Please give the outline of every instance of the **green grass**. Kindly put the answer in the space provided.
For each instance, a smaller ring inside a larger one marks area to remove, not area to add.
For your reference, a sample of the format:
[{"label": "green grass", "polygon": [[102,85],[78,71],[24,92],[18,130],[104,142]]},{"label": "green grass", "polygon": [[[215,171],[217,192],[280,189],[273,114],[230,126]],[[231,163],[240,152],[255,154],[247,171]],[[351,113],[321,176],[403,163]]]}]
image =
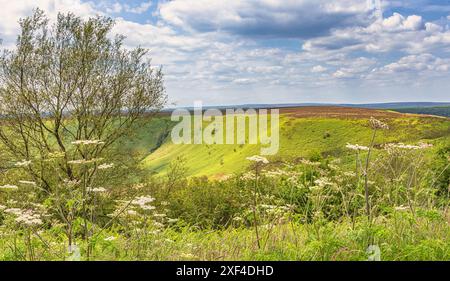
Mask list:
[{"label": "green grass", "polygon": [[[371,135],[371,130],[366,119],[311,118],[298,118],[282,115],[280,119],[280,146],[279,153],[268,158],[272,160],[291,160],[297,158],[308,158],[319,155],[323,157],[331,156],[336,157],[344,157],[350,153],[344,148],[347,143],[367,145]],[[198,145],[190,144],[176,145],[172,143],[169,137],[164,144],[154,152],[146,156],[142,161],[143,167],[154,173],[164,174],[172,161],[182,154],[185,158],[189,176],[219,176],[239,172],[248,167],[249,163],[244,158],[260,153],[260,145],[252,145],[248,144],[242,145],[208,145],[204,144]],[[379,133],[375,143],[399,142],[412,143],[423,141],[441,142],[450,136],[450,123],[449,119],[431,118],[423,118],[417,116],[386,120],[392,129]],[[147,134],[140,132],[141,137],[151,137],[156,133]],[[146,141],[139,141],[142,146]],[[150,122],[161,122],[156,119]],[[161,124],[155,127],[161,128]]]}]

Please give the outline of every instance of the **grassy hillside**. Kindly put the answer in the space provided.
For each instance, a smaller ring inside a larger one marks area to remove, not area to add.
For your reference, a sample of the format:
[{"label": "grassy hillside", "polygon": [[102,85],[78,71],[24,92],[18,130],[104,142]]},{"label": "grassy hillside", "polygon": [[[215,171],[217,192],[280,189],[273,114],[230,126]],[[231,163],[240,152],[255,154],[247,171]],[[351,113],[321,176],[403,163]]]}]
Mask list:
[{"label": "grassy hillside", "polygon": [[[394,142],[415,143],[423,140],[437,142],[447,139],[450,134],[450,120],[441,118],[423,117],[415,115],[406,115],[384,111],[365,109],[319,108],[310,107],[282,110],[280,120],[280,149],[277,155],[269,157],[272,161],[279,160],[292,160],[298,158],[308,158],[316,156],[344,156],[350,153],[344,148],[347,143],[366,145],[371,133],[368,123],[369,116],[375,116],[390,124],[391,130],[380,132],[377,138],[378,143]],[[168,137],[161,146],[152,153],[147,155],[142,162],[144,167],[153,173],[164,174],[171,161],[182,155],[186,160],[189,176],[208,176],[219,177],[244,170],[249,164],[244,158],[260,153],[260,145],[241,145],[174,145]],[[149,125],[154,130],[150,132],[137,132],[142,139],[136,142],[142,152],[146,139],[151,139],[162,134],[154,128],[165,129],[168,123],[162,122],[160,117],[141,129],[146,130]],[[155,146],[154,140],[148,144]]]}]

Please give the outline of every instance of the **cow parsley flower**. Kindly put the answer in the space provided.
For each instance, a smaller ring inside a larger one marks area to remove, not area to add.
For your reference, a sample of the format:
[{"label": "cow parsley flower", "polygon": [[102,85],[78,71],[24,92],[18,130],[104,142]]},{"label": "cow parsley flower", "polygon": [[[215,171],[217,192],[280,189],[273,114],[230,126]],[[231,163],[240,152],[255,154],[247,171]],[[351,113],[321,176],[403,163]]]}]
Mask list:
[{"label": "cow parsley flower", "polygon": [[369,147],[363,146],[356,144],[351,144],[347,143],[346,148],[357,151],[368,151],[369,149]]},{"label": "cow parsley flower", "polygon": [[253,156],[245,158],[250,161],[252,161],[258,163],[268,164],[269,162],[266,158],[261,156],[255,155]]},{"label": "cow parsley flower", "polygon": [[4,185],[0,186],[0,189],[13,190],[19,189],[18,188],[18,186],[9,184]]},{"label": "cow parsley flower", "polygon": [[21,180],[18,182],[25,185],[36,186],[36,183],[34,181]]},{"label": "cow parsley flower", "polygon": [[16,162],[14,165],[17,167],[26,167],[30,166],[32,162],[30,161],[32,160],[21,160],[23,161]]},{"label": "cow parsley flower", "polygon": [[77,140],[72,142],[73,145],[100,145],[105,143],[105,142],[98,140]]},{"label": "cow parsley flower", "polygon": [[373,117],[371,117],[369,121],[369,123],[373,129],[381,129],[388,130],[389,128],[389,126],[385,123],[381,122],[383,121],[378,120]]},{"label": "cow parsley flower", "polygon": [[106,164],[102,164],[98,166],[98,169],[101,170],[109,169],[114,167],[114,164],[112,163],[108,164],[104,163]]}]

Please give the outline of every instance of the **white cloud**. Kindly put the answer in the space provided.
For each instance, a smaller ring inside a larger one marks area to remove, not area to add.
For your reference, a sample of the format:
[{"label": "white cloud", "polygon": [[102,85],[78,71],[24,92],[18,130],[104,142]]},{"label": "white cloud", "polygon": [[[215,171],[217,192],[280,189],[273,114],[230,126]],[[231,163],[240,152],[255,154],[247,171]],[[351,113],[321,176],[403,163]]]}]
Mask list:
[{"label": "white cloud", "polygon": [[4,45],[9,46],[14,42],[19,31],[19,19],[31,15],[34,8],[39,8],[45,11],[50,20],[55,21],[58,12],[68,13],[69,12],[73,12],[84,18],[97,14],[101,14],[101,12],[96,10],[91,2],[84,2],[80,0],[46,0],[24,1],[16,1],[0,0],[0,6],[2,7],[0,10],[0,38],[4,40]]},{"label": "white cloud", "polygon": [[311,70],[312,73],[321,73],[327,71],[327,68],[320,65],[316,65],[318,66],[314,66]]},{"label": "white cloud", "polygon": [[160,15],[166,21],[180,27],[203,32],[220,30],[245,36],[265,36],[309,38],[327,34],[332,28],[351,26],[368,22],[368,17],[373,11],[373,7],[368,6],[365,1],[353,0],[330,1],[326,0],[287,0],[283,1],[267,0],[251,0],[233,1],[211,0],[177,0],[166,2],[160,5]]}]

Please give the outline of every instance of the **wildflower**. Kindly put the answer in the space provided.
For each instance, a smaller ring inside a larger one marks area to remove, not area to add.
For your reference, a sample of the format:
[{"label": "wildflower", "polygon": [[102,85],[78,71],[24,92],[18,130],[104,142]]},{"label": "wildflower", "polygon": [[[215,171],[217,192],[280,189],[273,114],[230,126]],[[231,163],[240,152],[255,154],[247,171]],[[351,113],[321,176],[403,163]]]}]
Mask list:
[{"label": "wildflower", "polygon": [[97,187],[99,188],[95,188],[91,189],[92,192],[99,193],[105,192],[107,191],[106,189],[102,187]]},{"label": "wildflower", "polygon": [[335,185],[335,183],[331,182],[328,178],[324,177],[322,178],[320,178],[314,181],[314,183],[320,187],[324,187],[328,185]]},{"label": "wildflower", "polygon": [[30,160],[26,161],[28,160],[24,160],[20,161],[14,164],[17,167],[26,167],[30,166],[32,162]]},{"label": "wildflower", "polygon": [[18,189],[18,186],[14,185],[7,184],[5,185],[0,186],[0,189],[7,189],[14,190]]},{"label": "wildflower", "polygon": [[343,172],[344,176],[349,177],[355,177],[356,175],[356,173],[354,172],[344,172],[344,174]]},{"label": "wildflower", "polygon": [[26,185],[36,186],[36,183],[33,181],[20,180],[19,183]]},{"label": "wildflower", "polygon": [[168,221],[168,223],[175,223],[179,221],[179,219],[169,218]]},{"label": "wildflower", "polygon": [[18,223],[24,224],[28,226],[33,226],[42,224],[41,216],[33,211],[31,210],[24,210],[17,208],[8,208],[10,209],[5,209],[4,212],[17,216],[16,217],[15,221]]},{"label": "wildflower", "polygon": [[166,201],[162,201],[160,204],[163,206],[168,206],[170,203]]},{"label": "wildflower", "polygon": [[387,124],[372,117],[371,117],[369,121],[370,124],[373,129],[385,129],[385,130],[389,129],[389,126]]},{"label": "wildflower", "polygon": [[139,207],[143,210],[153,210],[156,208],[154,206],[148,205],[143,205]]},{"label": "wildflower", "polygon": [[3,205],[0,205],[0,210],[5,210],[7,207]]},{"label": "wildflower", "polygon": [[104,144],[104,142],[99,140],[77,140],[72,142],[73,145],[99,145]]},{"label": "wildflower", "polygon": [[63,152],[52,152],[47,155],[49,159],[50,158],[61,158],[65,156],[65,153]]},{"label": "wildflower", "polygon": [[106,241],[111,241],[116,240],[116,237],[112,236],[110,236],[103,239]]},{"label": "wildflower", "polygon": [[181,253],[180,256],[181,259],[191,259],[196,257],[196,256],[190,253]]},{"label": "wildflower", "polygon": [[37,214],[30,210],[26,210],[15,219],[16,222],[24,224],[28,226],[40,225],[43,223],[39,214]]},{"label": "wildflower", "polygon": [[255,179],[255,177],[254,173],[246,173],[242,175],[241,178],[243,180],[251,180]]},{"label": "wildflower", "polygon": [[147,204],[153,202],[155,199],[153,197],[147,196],[139,196],[141,197],[136,197],[136,198],[132,200],[131,204],[136,205],[145,210],[151,210],[155,208],[152,206],[147,205]]},{"label": "wildflower", "polygon": [[153,222],[153,225],[158,228],[161,228],[165,226],[161,223],[159,222]]},{"label": "wildflower", "polygon": [[133,215],[131,216],[136,215],[137,215],[137,212],[134,210],[127,210],[127,214],[129,215]]},{"label": "wildflower", "polygon": [[246,159],[250,161],[252,161],[258,163],[268,164],[269,162],[266,158],[261,156],[255,155],[251,157],[247,157]]},{"label": "wildflower", "polygon": [[322,164],[319,162],[313,162],[306,159],[302,159],[301,158],[300,163],[311,166],[319,166]]},{"label": "wildflower", "polygon": [[64,184],[65,184],[69,187],[73,187],[81,183],[80,182],[80,181],[75,179],[73,180],[65,179],[63,180]]},{"label": "wildflower", "polygon": [[273,205],[261,204],[260,207],[264,209],[273,209],[277,207],[278,206]]},{"label": "wildflower", "polygon": [[160,213],[154,213],[153,216],[156,217],[166,217],[166,214]]},{"label": "wildflower", "polygon": [[114,164],[112,163],[108,164],[102,164],[98,166],[98,169],[101,170],[109,169],[114,167]]},{"label": "wildflower", "polygon": [[369,149],[368,147],[364,146],[363,146],[356,144],[355,145],[347,143],[346,148],[357,151],[368,151]]},{"label": "wildflower", "polygon": [[401,143],[397,143],[399,144],[386,144],[385,147],[386,150],[390,150],[394,148],[400,149],[413,150],[426,149],[434,146],[431,144],[421,143],[417,145],[409,145]]},{"label": "wildflower", "polygon": [[401,205],[394,208],[396,211],[405,211],[409,209],[409,207]]},{"label": "wildflower", "polygon": [[103,160],[102,158],[94,158],[93,159],[89,159],[89,160],[85,159],[73,160],[67,162],[70,164],[80,164],[78,165],[88,164],[96,162]]}]

